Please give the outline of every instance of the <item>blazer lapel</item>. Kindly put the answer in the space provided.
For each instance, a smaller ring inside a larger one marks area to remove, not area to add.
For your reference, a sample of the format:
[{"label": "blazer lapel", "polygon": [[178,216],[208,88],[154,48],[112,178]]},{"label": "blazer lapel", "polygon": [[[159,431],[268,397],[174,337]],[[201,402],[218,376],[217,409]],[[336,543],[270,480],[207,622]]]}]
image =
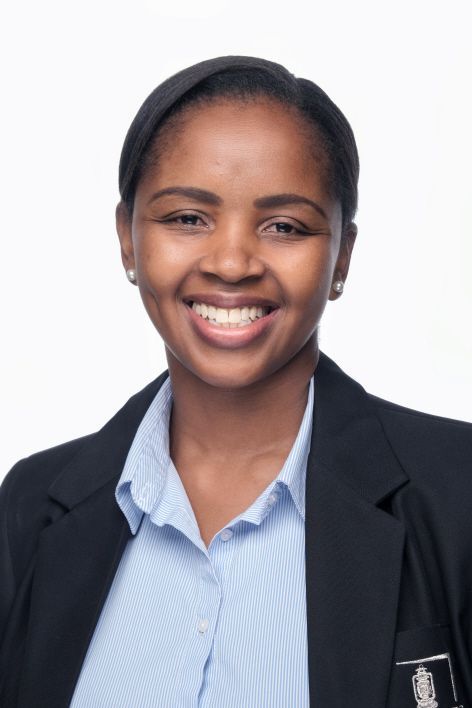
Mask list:
[{"label": "blazer lapel", "polygon": [[108,484],[90,498],[43,531],[40,542],[32,592],[30,623],[19,701],[20,708],[36,705],[57,708],[69,705],[73,689],[95,626],[129,534],[126,520],[115,502],[113,484]]},{"label": "blazer lapel", "polygon": [[167,374],[167,371],[126,404],[81,450],[49,489],[49,496],[64,507],[65,514],[41,532],[32,587],[30,621],[25,649],[24,669],[19,692],[18,708],[29,708],[34,705],[62,708],[70,703],[74,689],[89,643],[126,544],[131,535],[127,521],[116,503],[114,491],[139,423]]},{"label": "blazer lapel", "polygon": [[347,706],[354,708],[386,705],[393,654],[404,539],[404,530],[401,523],[376,505],[408,480],[387,442],[367,393],[322,353],[315,375],[315,395],[313,435],[307,470],[306,521],[306,567],[310,694],[312,706]]}]

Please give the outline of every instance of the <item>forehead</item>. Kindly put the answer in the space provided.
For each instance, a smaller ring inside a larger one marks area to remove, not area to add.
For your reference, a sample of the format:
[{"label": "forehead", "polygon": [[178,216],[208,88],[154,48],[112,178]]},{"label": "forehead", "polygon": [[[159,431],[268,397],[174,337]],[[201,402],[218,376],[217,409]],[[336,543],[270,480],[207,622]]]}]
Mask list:
[{"label": "forehead", "polygon": [[265,182],[280,182],[280,188],[288,189],[287,183],[292,182],[292,189],[314,186],[319,190],[325,187],[328,163],[320,138],[314,126],[294,107],[269,98],[253,98],[248,100],[222,99],[212,101],[208,104],[192,104],[175,116],[157,133],[149,161],[149,177],[166,181],[181,180],[184,172],[187,184],[190,179],[205,176],[232,182],[234,188],[244,179],[246,188]]}]

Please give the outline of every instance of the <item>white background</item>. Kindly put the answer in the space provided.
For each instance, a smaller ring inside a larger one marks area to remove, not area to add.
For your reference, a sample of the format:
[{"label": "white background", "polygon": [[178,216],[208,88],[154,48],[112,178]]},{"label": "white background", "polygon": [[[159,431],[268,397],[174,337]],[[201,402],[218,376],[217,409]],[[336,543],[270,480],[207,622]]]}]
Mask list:
[{"label": "white background", "polygon": [[339,301],[328,305],[321,331],[321,348],[371,392],[404,405],[455,418],[472,420],[471,257],[472,88],[469,2],[332,0],[259,3],[246,0],[172,0],[164,4],[154,0],[6,2],[1,24],[1,218],[3,253],[1,272],[2,335],[0,479],[19,457],[98,429],[134,393],[166,367],[162,344],[144,312],[137,290],[125,280],[114,225],[119,154],[126,130],[145,96],[166,77],[197,61],[226,54],[256,55],[282,63],[296,75],[316,81],[344,111],[355,132],[361,159],[359,234],[345,293]]}]

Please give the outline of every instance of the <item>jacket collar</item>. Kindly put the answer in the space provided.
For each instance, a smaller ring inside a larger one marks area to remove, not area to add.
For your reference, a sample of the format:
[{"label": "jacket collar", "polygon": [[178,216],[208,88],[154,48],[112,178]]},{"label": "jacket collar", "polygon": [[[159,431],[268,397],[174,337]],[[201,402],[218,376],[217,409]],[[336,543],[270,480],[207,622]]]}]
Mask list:
[{"label": "jacket collar", "polygon": [[[385,705],[393,650],[404,536],[402,524],[377,506],[408,480],[386,438],[369,397],[362,388],[339,369],[328,357],[322,354],[315,372],[314,425],[307,467],[306,498],[306,562],[308,646],[311,705],[348,705],[352,708]],[[168,373],[164,373],[135,396],[94,436],[89,439],[48,490],[50,495],[70,511],[41,533],[32,592],[30,630],[26,646],[25,667],[18,708],[39,704],[57,708],[70,702],[85,654],[129,535],[128,523],[115,502],[114,490],[139,423]],[[60,680],[52,679],[60,665]]]}]

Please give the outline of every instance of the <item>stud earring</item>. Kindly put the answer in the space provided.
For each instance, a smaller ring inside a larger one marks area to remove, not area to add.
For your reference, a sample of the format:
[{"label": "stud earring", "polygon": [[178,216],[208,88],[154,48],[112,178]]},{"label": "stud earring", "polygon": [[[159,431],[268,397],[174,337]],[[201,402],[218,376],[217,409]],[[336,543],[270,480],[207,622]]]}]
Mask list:
[{"label": "stud earring", "polygon": [[137,279],[136,276],[136,270],[134,269],[127,269],[126,274],[129,281],[134,284],[134,282],[135,284]]},{"label": "stud earring", "polygon": [[334,291],[339,294],[341,294],[342,293],[344,289],[344,285],[343,281],[339,280],[335,280],[332,286],[333,291]]}]

